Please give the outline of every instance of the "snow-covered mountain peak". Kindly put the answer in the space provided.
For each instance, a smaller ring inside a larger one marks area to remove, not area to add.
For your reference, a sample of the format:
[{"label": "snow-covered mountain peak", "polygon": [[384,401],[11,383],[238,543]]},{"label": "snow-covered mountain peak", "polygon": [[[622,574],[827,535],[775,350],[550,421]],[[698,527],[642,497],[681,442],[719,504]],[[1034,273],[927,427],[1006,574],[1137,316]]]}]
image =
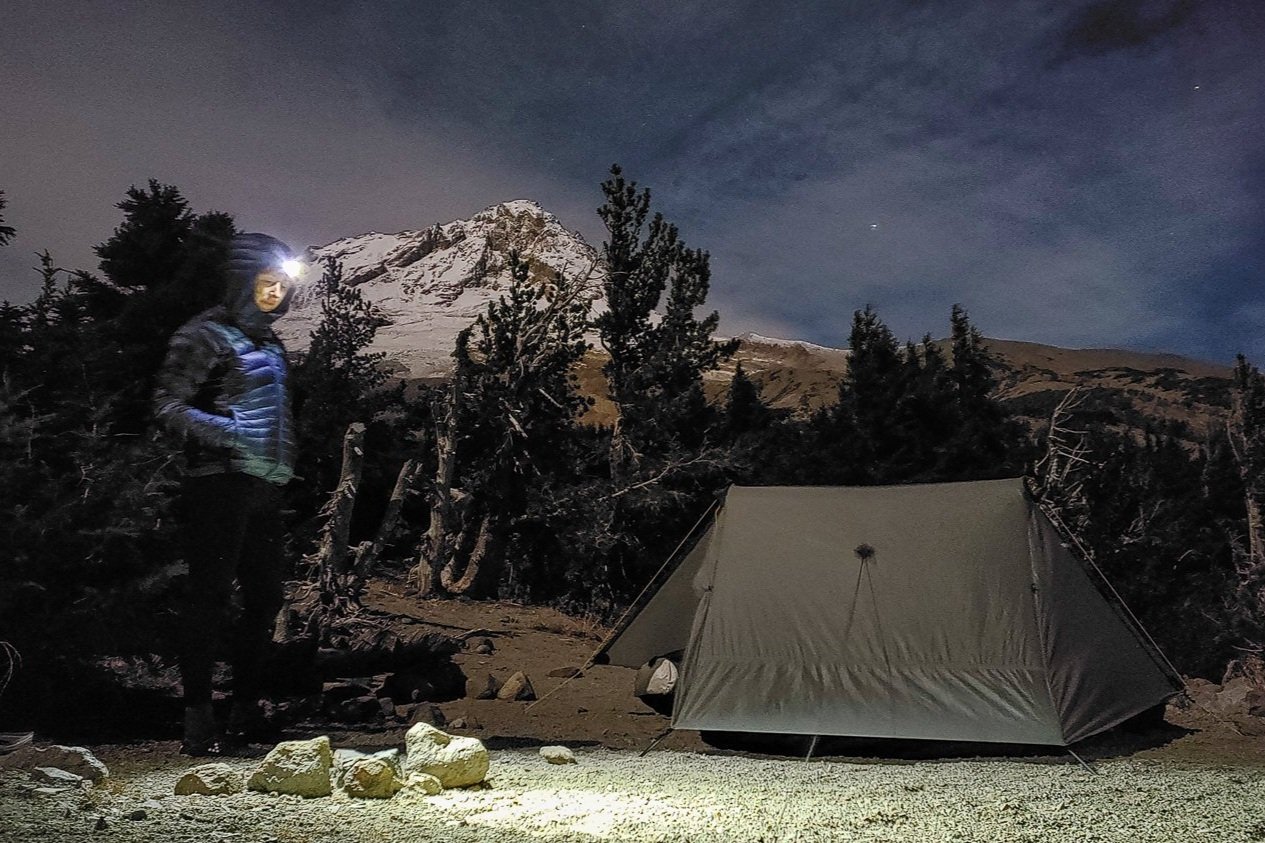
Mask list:
[{"label": "snow-covered mountain peak", "polygon": [[[516,250],[529,267],[532,278],[544,282],[559,273],[569,277],[586,277],[592,285],[595,298],[600,287],[601,273],[597,254],[577,232],[568,229],[533,200],[519,199],[490,206],[470,218],[389,234],[373,232],[345,238],[308,250],[318,264],[330,258],[342,265],[342,284],[360,287],[363,296],[377,306],[390,323],[380,329],[371,351],[381,351],[415,378],[433,376],[447,372],[456,335],[509,286],[508,254]],[[288,316],[277,325],[289,348],[304,349],[320,317],[321,284],[310,284],[297,291]]]}]

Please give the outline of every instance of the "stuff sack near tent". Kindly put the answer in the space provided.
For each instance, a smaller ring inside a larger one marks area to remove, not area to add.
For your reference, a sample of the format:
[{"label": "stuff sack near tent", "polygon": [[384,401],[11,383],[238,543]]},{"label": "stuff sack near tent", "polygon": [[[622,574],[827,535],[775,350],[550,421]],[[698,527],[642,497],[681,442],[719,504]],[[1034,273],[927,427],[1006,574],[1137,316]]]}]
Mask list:
[{"label": "stuff sack near tent", "polygon": [[[634,695],[659,714],[671,715],[675,689],[679,674],[677,665],[671,656],[662,656],[651,659],[639,668],[634,678]],[[678,661],[681,655],[675,654]]]}]

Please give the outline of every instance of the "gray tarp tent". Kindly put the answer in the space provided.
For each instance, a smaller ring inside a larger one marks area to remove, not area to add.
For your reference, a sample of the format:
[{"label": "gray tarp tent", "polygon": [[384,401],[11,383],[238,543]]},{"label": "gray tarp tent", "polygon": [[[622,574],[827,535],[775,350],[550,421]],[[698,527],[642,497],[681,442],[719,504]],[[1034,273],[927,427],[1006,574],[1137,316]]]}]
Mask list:
[{"label": "gray tarp tent", "polygon": [[1094,578],[1027,494],[1021,479],[883,487],[732,487],[715,517],[693,549],[599,650],[598,660],[634,667],[663,654],[684,650],[671,723],[677,729],[1067,745],[1106,729],[1164,701],[1180,688],[1180,681],[1142,630],[1094,585]]}]

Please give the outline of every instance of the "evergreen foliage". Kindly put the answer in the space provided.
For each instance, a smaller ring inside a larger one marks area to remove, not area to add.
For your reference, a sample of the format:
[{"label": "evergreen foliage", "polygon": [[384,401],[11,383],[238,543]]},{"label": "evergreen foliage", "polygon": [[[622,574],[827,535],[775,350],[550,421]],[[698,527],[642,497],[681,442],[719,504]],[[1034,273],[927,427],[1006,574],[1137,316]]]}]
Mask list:
[{"label": "evergreen foliage", "polygon": [[[17,517],[4,520],[0,542],[9,553],[0,577],[0,633],[20,649],[25,666],[12,687],[14,699],[74,700],[65,686],[81,684],[94,657],[105,653],[164,652],[169,647],[170,589],[177,572],[170,513],[178,453],[146,427],[150,386],[172,330],[206,302],[175,294],[179,284],[190,290],[215,287],[217,245],[204,238],[233,231],[231,220],[223,215],[193,216],[176,189],[152,183],[148,191],[132,189],[121,206],[126,215],[115,236],[98,247],[108,278],[59,269],[47,251],[41,255],[39,295],[29,305],[3,308],[4,375],[0,393],[0,506]],[[158,275],[145,266],[150,259],[170,275]]]},{"label": "evergreen foliage", "polygon": [[297,543],[303,547],[315,540],[317,525],[316,516],[338,481],[341,465],[341,443],[349,423],[365,423],[367,454],[364,485],[379,492],[388,483],[389,464],[402,462],[398,417],[404,405],[402,388],[388,388],[383,352],[366,353],[385,319],[364,297],[359,288],[343,283],[341,263],[331,260],[326,262],[318,282],[321,293],[321,319],[312,333],[308,350],[296,356],[291,378],[293,406],[297,425],[299,455],[296,473],[300,479],[287,487],[288,506],[301,515],[297,528]]},{"label": "evergreen foliage", "polygon": [[[591,303],[579,280],[556,275],[550,284],[531,280],[529,266],[516,252],[509,255],[511,285],[506,295],[491,303],[472,327],[459,334],[455,350],[456,378],[462,389],[457,426],[463,433],[457,445],[458,484],[469,496],[463,508],[464,541],[458,542],[459,564],[472,583],[463,593],[482,595],[494,592],[505,574],[518,591],[536,591],[541,573],[526,552],[549,527],[548,494],[572,468],[578,419],[592,402],[579,392],[573,369],[590,347],[584,337]],[[507,572],[507,550],[513,545],[517,549]]]},{"label": "evergreen foliage", "polygon": [[7,205],[7,201],[3,191],[0,191],[0,246],[5,246],[12,242],[16,235],[16,231],[14,227],[5,224],[3,212]]},{"label": "evergreen foliage", "polygon": [[[703,378],[733,354],[738,344],[714,340],[718,314],[703,315],[711,280],[708,254],[686,246],[676,227],[652,211],[650,194],[614,168],[602,186],[606,311],[590,322],[589,295],[579,278],[532,279],[529,256],[511,255],[509,289],[457,338],[453,388],[391,385],[381,355],[367,352],[383,319],[331,262],[321,280],[322,320],[291,372],[300,444],[299,479],[286,491],[298,546],[315,538],[316,516],[339,476],[342,435],[352,421],[369,425],[352,542],[374,526],[402,461],[416,458],[425,477],[437,474],[439,421],[451,416],[453,476],[451,535],[443,561],[453,593],[511,596],[610,618],[623,608],[728,484],[885,484],[1019,475],[1033,458],[1033,445],[997,399],[996,368],[981,334],[961,307],[953,306],[949,342],[900,342],[871,306],[855,312],[849,337],[850,361],[833,404],[815,413],[770,409],[761,384],[739,364],[725,394],[709,401]],[[38,296],[27,305],[0,304],[0,506],[15,516],[0,523],[8,563],[0,569],[0,638],[16,644],[26,663],[9,698],[34,699],[32,682],[66,683],[69,669],[103,654],[165,652],[177,553],[169,530],[178,455],[147,428],[150,387],[172,330],[222,297],[224,256],[234,223],[226,214],[194,214],[176,188],[152,182],[126,192],[119,229],[99,248],[103,277],[63,270],[42,254]],[[1240,358],[1233,414],[1199,449],[1167,427],[1131,436],[1104,413],[1077,416],[1087,459],[1071,493],[1050,492],[1064,519],[1181,670],[1217,678],[1226,661],[1265,642],[1265,567],[1250,512],[1265,490],[1265,377]],[[573,375],[594,329],[609,358],[602,370],[619,420],[609,428],[584,423],[589,405]],[[427,526],[421,507],[406,504],[407,554]],[[14,236],[0,218],[0,246]]]},{"label": "evergreen foliage", "polygon": [[[711,418],[702,387],[702,375],[735,353],[738,341],[718,342],[711,339],[720,318],[715,311],[699,320],[694,312],[705,303],[710,283],[710,259],[706,251],[687,249],[676,228],[657,213],[650,217],[650,192],[625,179],[617,165],[602,187],[607,202],[597,211],[609,233],[602,250],[607,272],[604,288],[608,309],[595,320],[601,342],[610,357],[603,369],[612,399],[619,410],[619,426],[614,448],[612,469],[635,468],[644,457],[700,447]],[[651,317],[666,291],[667,297],[659,322]]]}]

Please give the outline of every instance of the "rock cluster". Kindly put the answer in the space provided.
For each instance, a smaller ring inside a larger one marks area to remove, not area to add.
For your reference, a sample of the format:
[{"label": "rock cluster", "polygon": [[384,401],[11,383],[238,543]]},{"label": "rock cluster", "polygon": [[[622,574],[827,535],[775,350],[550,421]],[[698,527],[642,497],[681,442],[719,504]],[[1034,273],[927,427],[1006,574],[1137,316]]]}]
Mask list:
[{"label": "rock cluster", "polygon": [[406,734],[406,751],[391,749],[370,754],[350,749],[333,750],[327,735],[304,741],[284,741],[273,748],[246,780],[228,764],[206,764],[188,770],[176,784],[175,795],[214,795],[238,793],[245,789],[272,794],[314,798],[329,796],[337,789],[354,798],[388,799],[401,792],[431,796],[447,788],[467,787],[483,783],[489,768],[489,754],[479,739],[450,735],[427,723],[417,723]]},{"label": "rock cluster", "polygon": [[1235,675],[1220,685],[1201,678],[1189,679],[1186,684],[1186,697],[1178,701],[1179,706],[1193,706],[1222,717],[1265,717],[1265,689],[1248,677]]}]

